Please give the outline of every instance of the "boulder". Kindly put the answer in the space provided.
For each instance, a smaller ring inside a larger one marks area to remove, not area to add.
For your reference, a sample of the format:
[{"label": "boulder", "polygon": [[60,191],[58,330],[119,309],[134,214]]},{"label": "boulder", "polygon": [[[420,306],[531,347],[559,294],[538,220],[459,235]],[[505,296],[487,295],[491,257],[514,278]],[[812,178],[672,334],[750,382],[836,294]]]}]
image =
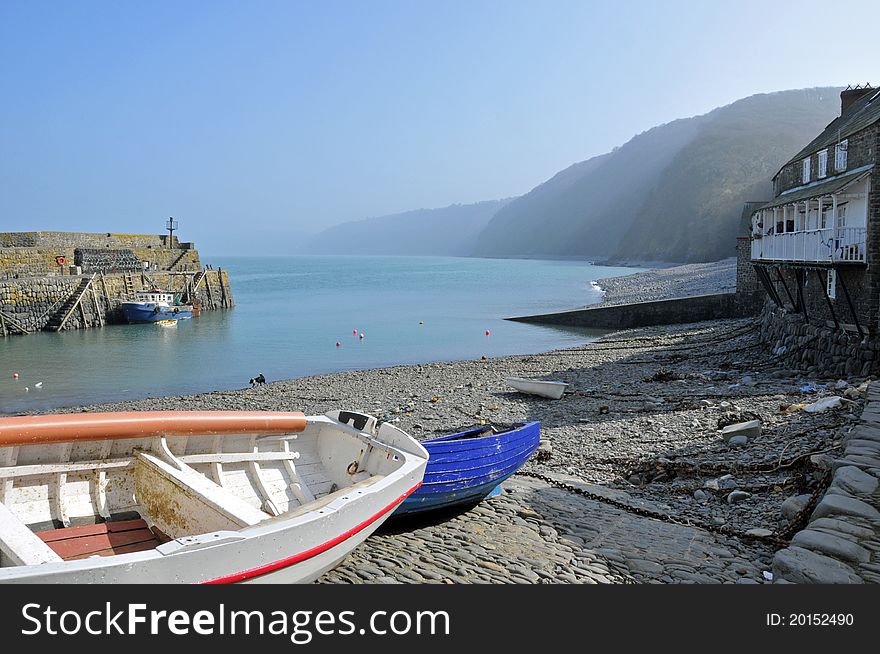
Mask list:
[{"label": "boulder", "polygon": [[761,435],[761,424],[760,420],[749,420],[751,421],[732,424],[722,428],[722,436],[727,443],[733,438],[739,436],[744,436],[748,438],[756,437]]}]

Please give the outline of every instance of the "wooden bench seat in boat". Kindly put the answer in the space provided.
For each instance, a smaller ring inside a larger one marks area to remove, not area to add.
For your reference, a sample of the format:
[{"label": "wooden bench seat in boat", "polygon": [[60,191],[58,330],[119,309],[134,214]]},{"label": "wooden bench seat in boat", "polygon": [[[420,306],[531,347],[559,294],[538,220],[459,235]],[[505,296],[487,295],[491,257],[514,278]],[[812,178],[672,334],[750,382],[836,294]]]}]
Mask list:
[{"label": "wooden bench seat in boat", "polygon": [[36,533],[37,537],[44,542],[59,556],[65,560],[71,560],[85,558],[92,556],[109,556],[153,549],[169,539],[152,530],[143,519],[106,522],[91,525],[50,530]]}]

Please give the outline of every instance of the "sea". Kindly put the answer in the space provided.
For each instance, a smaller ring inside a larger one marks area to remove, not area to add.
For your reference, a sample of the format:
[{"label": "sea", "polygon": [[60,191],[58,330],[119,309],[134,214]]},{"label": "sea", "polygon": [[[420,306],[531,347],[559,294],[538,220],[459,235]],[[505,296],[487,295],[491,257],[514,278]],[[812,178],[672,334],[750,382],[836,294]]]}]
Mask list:
[{"label": "sea", "polygon": [[117,325],[58,333],[44,332],[0,339],[0,414],[36,412],[64,407],[249,387],[249,380],[262,372],[268,382],[315,374],[408,364],[534,353],[583,344],[599,337],[602,332],[541,326],[507,321],[507,317],[568,309],[601,302],[601,289],[594,283],[604,277],[631,274],[641,269],[599,266],[586,261],[387,256],[303,256],[281,257],[215,257],[206,262],[229,271],[236,306],[229,310],[207,311],[172,328],[153,325]]}]

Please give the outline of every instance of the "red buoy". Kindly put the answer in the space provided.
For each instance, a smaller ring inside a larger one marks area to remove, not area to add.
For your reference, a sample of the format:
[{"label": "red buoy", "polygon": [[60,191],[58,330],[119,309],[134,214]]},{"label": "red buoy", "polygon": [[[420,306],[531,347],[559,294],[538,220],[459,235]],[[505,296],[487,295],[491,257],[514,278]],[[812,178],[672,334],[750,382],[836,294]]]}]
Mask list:
[{"label": "red buoy", "polygon": [[353,329],[353,332],[351,332],[355,335],[357,335],[358,331],[357,329]]},{"label": "red buoy", "polygon": [[481,360],[486,360],[489,358],[485,355],[484,354],[481,358]]},{"label": "red buoy", "polygon": [[340,347],[341,345],[341,344],[338,340],[336,343],[336,347]]},{"label": "red buoy", "polygon": [[490,335],[490,330],[487,329],[485,332],[485,335],[488,336]]},{"label": "red buoy", "polygon": [[19,374],[16,372],[17,373],[13,373],[13,377],[14,379],[18,379],[19,378]]}]

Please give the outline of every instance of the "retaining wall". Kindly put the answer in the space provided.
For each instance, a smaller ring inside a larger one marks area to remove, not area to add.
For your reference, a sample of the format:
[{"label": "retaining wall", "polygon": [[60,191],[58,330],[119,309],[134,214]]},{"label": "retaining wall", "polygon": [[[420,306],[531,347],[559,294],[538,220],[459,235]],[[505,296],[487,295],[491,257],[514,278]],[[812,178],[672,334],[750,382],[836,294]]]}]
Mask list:
[{"label": "retaining wall", "polygon": [[520,322],[615,330],[667,324],[677,324],[719,319],[736,318],[757,314],[759,306],[753,296],[733,293],[722,293],[637,303],[605,306],[601,305],[560,312],[510,318],[511,320]]},{"label": "retaining wall", "polygon": [[832,377],[858,376],[862,377],[875,376],[880,372],[880,339],[860,336],[853,328],[844,330],[807,322],[802,315],[778,307],[768,300],[760,316],[761,338],[767,343],[773,355],[782,356],[786,365],[817,375]]}]

